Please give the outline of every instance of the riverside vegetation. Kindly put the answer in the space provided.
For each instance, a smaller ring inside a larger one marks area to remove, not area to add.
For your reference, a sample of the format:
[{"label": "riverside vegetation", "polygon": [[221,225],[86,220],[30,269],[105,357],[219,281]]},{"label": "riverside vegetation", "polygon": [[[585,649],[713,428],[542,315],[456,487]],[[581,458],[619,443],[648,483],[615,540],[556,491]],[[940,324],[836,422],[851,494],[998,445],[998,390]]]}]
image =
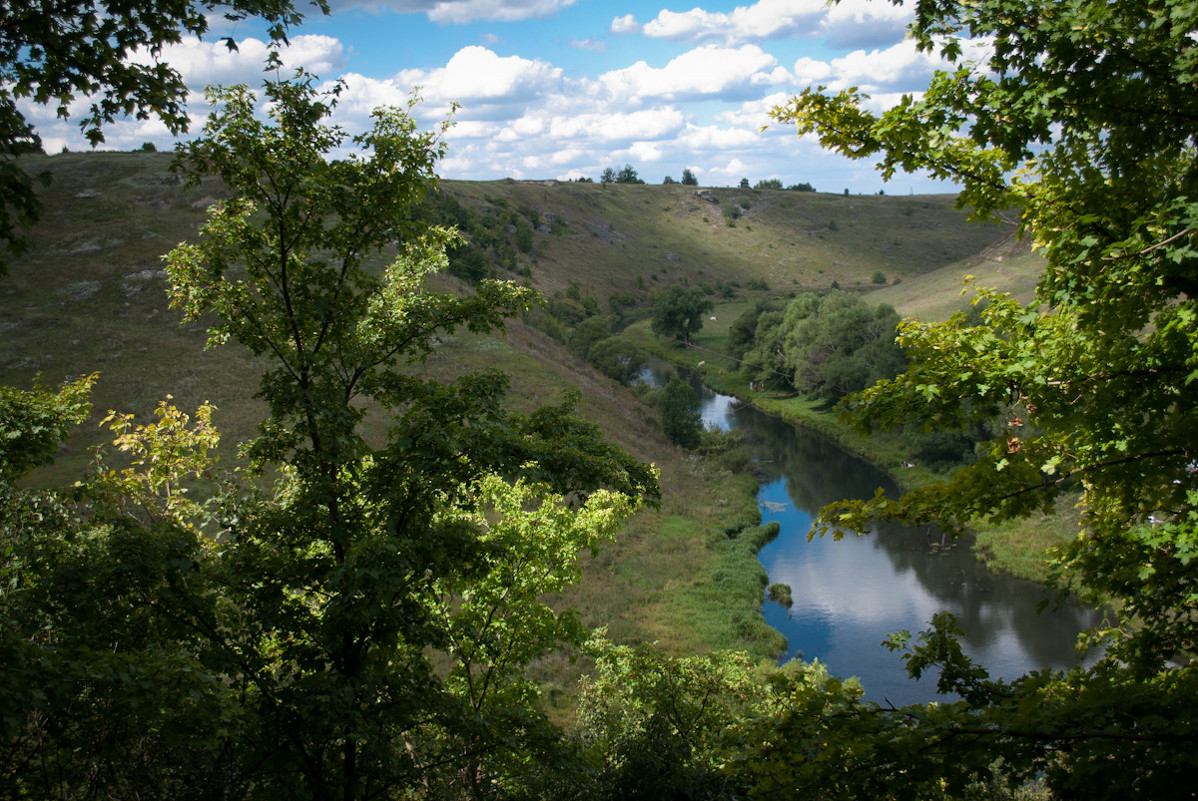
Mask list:
[{"label": "riverside vegetation", "polygon": [[[1047,511],[1080,489],[1082,527],[1056,574],[1094,602],[1118,602],[1121,619],[1094,633],[1108,648],[1095,665],[995,681],[961,653],[950,616],[917,637],[895,633],[888,646],[904,653],[909,672],[938,671],[944,703],[893,709],[817,666],[756,664],[745,650],[692,654],[721,639],[770,651],[769,635],[751,609],[761,601],[760,544],[777,531],[760,526],[731,442],[700,437],[698,454],[680,452],[655,437],[649,406],[635,423],[678,459],[659,474],[579,413],[598,416],[632,397],[578,363],[582,392],[513,394],[511,374],[466,369],[512,356],[516,376],[553,374],[582,323],[603,315],[595,270],[564,280],[541,310],[531,286],[488,276],[502,269],[537,282],[537,233],[566,238],[572,223],[530,208],[482,252],[418,204],[434,181],[439,132],[420,132],[404,109],[379,109],[373,129],[354,139],[361,156],[330,161],[327,154],[348,143],[323,125],[339,89],[322,94],[308,75],[267,84],[269,122],[245,87],[213,91],[215,113],[181,154],[187,187],[222,195],[199,227],[165,249],[172,312],[189,325],[178,335],[244,348],[220,382],[245,407],[234,471],[217,463],[220,424],[211,404],[148,398],[139,413],[104,416],[115,452],[59,452],[71,429],[87,420],[105,356],[146,347],[127,362],[146,380],[149,345],[134,330],[162,313],[144,305],[154,266],[113,268],[106,250],[138,231],[118,204],[122,235],[62,245],[9,236],[17,255],[9,298],[31,313],[4,319],[17,351],[7,369],[65,373],[59,387],[1,388],[0,519],[4,536],[4,790],[11,797],[507,798],[792,797],[1193,797],[1193,8],[1188,4],[1042,4],[1027,28],[1027,2],[921,5],[911,31],[922,48],[962,55],[952,33],[994,37],[989,69],[938,74],[922,100],[907,99],[879,117],[864,110],[862,96],[808,89],[773,113],[854,158],[877,156],[885,171],[922,168],[965,187],[963,197],[983,216],[1020,207],[1020,225],[1047,245],[1031,301],[990,289],[978,314],[906,323],[899,330],[906,371],[848,397],[850,421],[863,430],[1004,424],[977,440],[972,460],[896,500],[882,497],[825,507],[820,530],[865,529],[876,521],[939,522],[950,530]],[[558,595],[574,578],[643,591],[611,621],[629,627],[587,638],[587,623]],[[711,263],[667,283],[729,299],[777,289],[778,272],[740,280],[715,248]],[[52,343],[58,317],[110,300],[124,308],[125,338],[79,315],[62,326],[96,361],[77,372]],[[565,653],[590,659],[578,701],[556,722],[545,715],[545,683]],[[644,308],[637,296],[669,269],[609,279],[612,332]],[[47,255],[98,259],[65,288],[31,271]],[[679,563],[652,577],[644,564],[620,561],[619,543],[642,543],[644,555],[671,551]],[[862,252],[868,279],[835,276],[828,288],[883,286],[896,275]],[[754,235],[753,196],[739,196],[722,228]],[[679,625],[681,657],[645,644],[659,626]],[[617,247],[625,234],[609,220],[587,225],[591,237]],[[853,224],[834,217],[806,230],[805,246]],[[668,480],[708,491],[684,514]],[[687,207],[691,227],[713,226],[714,211]],[[137,200],[163,211],[171,204],[156,188]],[[15,207],[33,214],[51,209],[22,194]],[[532,328],[496,337],[519,314]],[[87,187],[66,200],[93,201],[104,196]],[[561,353],[529,368],[524,354]]]}]

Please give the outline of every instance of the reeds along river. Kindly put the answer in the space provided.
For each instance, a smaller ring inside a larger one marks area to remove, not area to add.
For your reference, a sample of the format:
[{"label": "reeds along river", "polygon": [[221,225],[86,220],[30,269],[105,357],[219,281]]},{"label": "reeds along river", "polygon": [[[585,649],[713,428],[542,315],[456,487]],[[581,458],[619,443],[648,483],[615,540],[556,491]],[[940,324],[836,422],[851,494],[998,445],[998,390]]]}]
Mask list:
[{"label": "reeds along river", "polygon": [[824,504],[843,498],[871,498],[878,486],[893,494],[898,490],[884,473],[845,452],[827,438],[713,392],[691,378],[702,399],[704,421],[708,426],[742,430],[753,447],[764,479],[758,496],[764,522],[779,521],[781,534],[759,553],[771,581],[791,586],[793,607],[766,600],[763,609],[766,620],[789,639],[789,658],[817,659],[838,675],[860,677],[867,698],[899,705],[934,700],[936,675],[926,675],[919,683],[908,677],[899,654],[891,652],[880,644],[891,633],[905,629],[914,633],[927,628],[933,614],[946,609],[958,619],[965,651],[997,677],[1011,679],[1033,669],[1067,667],[1082,661],[1074,647],[1078,633],[1097,622],[1098,612],[1075,603],[1057,604],[1055,592],[1035,583],[990,573],[975,558],[966,539],[944,543],[938,530],[886,526],[866,536],[847,535],[838,542],[829,537],[807,541],[814,513]]}]

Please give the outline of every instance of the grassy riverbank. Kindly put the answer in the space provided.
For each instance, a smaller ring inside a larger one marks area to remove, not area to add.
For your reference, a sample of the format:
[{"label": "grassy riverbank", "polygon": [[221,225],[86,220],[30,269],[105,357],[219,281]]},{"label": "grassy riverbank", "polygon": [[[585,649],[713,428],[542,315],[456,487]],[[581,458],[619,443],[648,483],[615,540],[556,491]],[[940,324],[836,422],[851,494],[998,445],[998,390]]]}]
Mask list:
[{"label": "grassy riverbank", "polygon": [[[842,448],[884,470],[903,489],[912,489],[942,480],[948,476],[918,465],[907,466],[913,461],[908,444],[900,434],[878,431],[866,437],[840,418],[835,406],[811,399],[752,389],[747,381],[737,370],[739,364],[722,353],[731,323],[751,304],[747,301],[719,304],[689,348],[651,333],[648,321],[641,321],[626,329],[623,336],[659,357],[698,373],[713,390],[749,401],[762,410],[832,438]],[[1055,550],[1067,544],[1076,534],[1078,517],[1072,501],[1061,504],[1057,514],[994,524],[979,520],[971,527],[975,536],[974,551],[990,570],[1041,582],[1047,581]],[[1022,281],[1028,268],[1021,263],[1018,275]]]}]

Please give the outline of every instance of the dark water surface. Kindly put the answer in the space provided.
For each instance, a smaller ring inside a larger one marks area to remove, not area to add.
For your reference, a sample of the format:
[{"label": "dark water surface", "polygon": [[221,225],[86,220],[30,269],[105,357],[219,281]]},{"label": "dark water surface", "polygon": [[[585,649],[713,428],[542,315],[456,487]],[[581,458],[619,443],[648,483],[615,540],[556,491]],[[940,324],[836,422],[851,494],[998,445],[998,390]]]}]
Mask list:
[{"label": "dark water surface", "polygon": [[817,659],[838,675],[860,677],[867,698],[899,704],[926,702],[935,698],[935,674],[916,682],[908,677],[899,656],[880,645],[888,634],[905,629],[915,633],[926,628],[933,614],[944,609],[955,615],[964,634],[961,645],[994,676],[1011,679],[1032,669],[1069,666],[1080,661],[1073,645],[1079,632],[1097,621],[1097,613],[1078,604],[1050,605],[1041,613],[1036,606],[1055,595],[1038,584],[987,572],[973,555],[966,539],[943,547],[939,530],[887,526],[867,536],[848,535],[836,542],[831,536],[807,542],[814,512],[825,504],[839,499],[872,497],[878,486],[893,494],[898,490],[884,473],[843,451],[829,439],[715,393],[696,382],[702,398],[704,421],[710,427],[741,429],[753,445],[765,478],[758,496],[765,522],[780,522],[780,536],[759,553],[771,582],[783,582],[791,586],[794,604],[789,610],[766,599],[763,609],[766,620],[790,640],[789,658]]}]

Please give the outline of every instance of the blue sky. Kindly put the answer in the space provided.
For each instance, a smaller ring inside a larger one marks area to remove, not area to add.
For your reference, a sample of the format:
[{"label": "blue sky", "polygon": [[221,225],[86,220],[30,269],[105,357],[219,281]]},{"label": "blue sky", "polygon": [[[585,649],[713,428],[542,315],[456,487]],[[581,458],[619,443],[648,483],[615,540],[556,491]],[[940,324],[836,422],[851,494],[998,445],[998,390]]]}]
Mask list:
[{"label": "blue sky", "polygon": [[[312,15],[293,32],[283,58],[288,67],[303,67],[326,80],[341,78],[347,84],[335,120],[353,133],[368,125],[369,111],[377,105],[403,105],[416,85],[423,100],[416,113],[424,124],[435,125],[454,101],[460,105],[439,172],[448,179],[597,178],[604,167],[631,164],[649,184],[691,169],[703,185],[721,186],[776,177],[786,184],[809,182],[822,191],[915,193],[951,189],[916,176],[900,176],[885,185],[870,163],[841,160],[782,126],[759,133],[769,109],[810,85],[861,86],[877,110],[892,104],[905,92],[918,92],[940,64],[932,55],[917,53],[904,33],[911,11],[887,0],[845,0],[831,7],[822,0],[759,0],[755,2],[600,0],[334,0],[330,16]],[[201,90],[208,83],[261,83],[265,47],[260,26],[247,20],[231,26],[215,18],[209,41],[187,41],[160,54],[180,71],[193,93],[190,106],[197,132],[206,113]],[[107,147],[131,150],[147,140],[168,148],[173,141],[158,122],[125,121],[109,129]],[[30,109],[49,151],[86,146],[72,125],[55,120],[46,110]],[[230,55],[216,38],[227,34],[239,42],[239,52]]]}]

